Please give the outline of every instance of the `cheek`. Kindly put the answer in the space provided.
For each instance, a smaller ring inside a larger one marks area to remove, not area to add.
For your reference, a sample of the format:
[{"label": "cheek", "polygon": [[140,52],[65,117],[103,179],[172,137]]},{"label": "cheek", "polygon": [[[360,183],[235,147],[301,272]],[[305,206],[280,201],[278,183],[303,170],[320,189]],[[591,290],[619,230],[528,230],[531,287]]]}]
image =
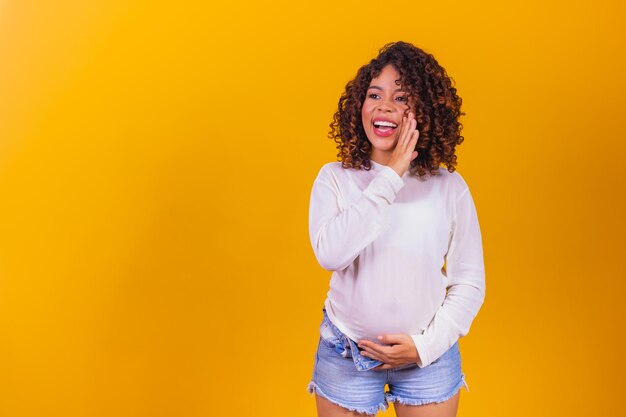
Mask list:
[{"label": "cheek", "polygon": [[361,117],[364,125],[367,123],[365,123],[369,116],[371,110],[367,104],[364,104],[361,109]]}]

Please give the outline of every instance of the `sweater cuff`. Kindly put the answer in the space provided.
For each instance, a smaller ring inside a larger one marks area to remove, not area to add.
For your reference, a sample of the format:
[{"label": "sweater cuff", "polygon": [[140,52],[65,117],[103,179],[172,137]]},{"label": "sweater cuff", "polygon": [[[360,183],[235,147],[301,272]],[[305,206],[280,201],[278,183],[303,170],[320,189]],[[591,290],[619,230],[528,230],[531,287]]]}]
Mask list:
[{"label": "sweater cuff", "polygon": [[378,174],[383,176],[388,179],[392,186],[395,193],[398,193],[400,189],[404,186],[404,181],[401,176],[399,176],[397,172],[392,168],[388,166],[384,166]]},{"label": "sweater cuff", "polygon": [[422,368],[430,364],[430,359],[426,345],[424,340],[424,336],[421,334],[417,335],[410,335],[413,340],[419,356],[419,360],[417,361],[417,365]]}]

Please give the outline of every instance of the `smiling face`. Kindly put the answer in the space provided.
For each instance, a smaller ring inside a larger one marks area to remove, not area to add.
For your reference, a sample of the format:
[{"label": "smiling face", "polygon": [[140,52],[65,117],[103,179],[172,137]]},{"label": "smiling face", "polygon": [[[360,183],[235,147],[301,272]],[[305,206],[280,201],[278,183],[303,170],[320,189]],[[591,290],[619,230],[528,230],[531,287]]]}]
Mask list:
[{"label": "smiling face", "polygon": [[408,93],[402,90],[399,79],[400,75],[393,65],[389,64],[384,67],[379,75],[371,80],[361,111],[363,127],[368,138],[372,145],[372,150],[370,154],[370,160],[386,165],[397,143],[403,116],[407,115],[410,108],[408,102]]}]

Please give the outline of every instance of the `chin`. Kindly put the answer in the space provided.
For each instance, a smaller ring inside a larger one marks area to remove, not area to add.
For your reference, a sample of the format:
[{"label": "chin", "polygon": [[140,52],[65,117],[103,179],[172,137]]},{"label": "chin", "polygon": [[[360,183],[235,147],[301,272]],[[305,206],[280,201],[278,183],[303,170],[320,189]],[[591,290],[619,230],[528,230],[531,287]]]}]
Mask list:
[{"label": "chin", "polygon": [[377,149],[381,151],[390,151],[394,149],[396,145],[396,141],[395,140],[391,141],[385,141],[380,139],[376,139],[378,140],[372,141],[370,140],[373,149]]}]

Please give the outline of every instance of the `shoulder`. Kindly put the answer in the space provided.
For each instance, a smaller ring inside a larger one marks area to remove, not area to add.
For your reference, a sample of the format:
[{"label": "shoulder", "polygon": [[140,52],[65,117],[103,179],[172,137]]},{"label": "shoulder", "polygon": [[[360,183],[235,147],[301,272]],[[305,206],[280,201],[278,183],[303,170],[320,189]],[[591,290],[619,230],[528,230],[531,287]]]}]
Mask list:
[{"label": "shoulder", "polygon": [[328,162],[323,164],[319,171],[316,179],[336,178],[340,178],[340,177],[345,175],[346,169],[342,166],[341,162]]},{"label": "shoulder", "polygon": [[335,162],[328,162],[323,165],[322,168],[324,170],[335,173],[345,173],[348,168],[344,168],[341,162],[337,161],[333,161]]},{"label": "shoulder", "polygon": [[460,172],[456,170],[452,172],[449,172],[446,167],[439,167],[437,176],[439,177],[441,181],[445,182],[449,191],[458,198],[461,196],[470,189],[467,182]]},{"label": "shoulder", "polygon": [[320,172],[324,171],[326,172],[330,172],[342,170],[344,169],[342,166],[341,162],[340,162],[334,161],[336,162],[328,162],[322,165]]}]

